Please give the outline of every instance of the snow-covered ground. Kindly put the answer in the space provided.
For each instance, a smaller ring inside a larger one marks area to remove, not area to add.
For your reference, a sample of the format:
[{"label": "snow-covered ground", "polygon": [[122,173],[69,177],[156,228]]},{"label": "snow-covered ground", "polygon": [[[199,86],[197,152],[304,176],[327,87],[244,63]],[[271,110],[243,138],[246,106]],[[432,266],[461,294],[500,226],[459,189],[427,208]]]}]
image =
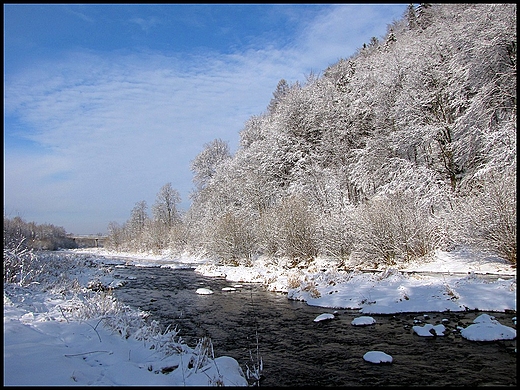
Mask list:
[{"label": "snow-covered ground", "polygon": [[[246,375],[235,359],[226,356],[216,357],[211,354],[211,343],[200,343],[196,347],[177,342],[164,343],[164,338],[176,336],[176,332],[159,334],[151,338],[126,337],[100,324],[100,319],[75,320],[67,314],[69,309],[79,304],[65,292],[20,287],[4,290],[4,385],[147,385],[248,386]],[[319,259],[309,268],[288,269],[283,260],[256,259],[252,267],[221,266],[193,257],[175,258],[169,255],[115,254],[100,249],[74,250],[78,255],[89,254],[104,258],[104,263],[167,267],[196,267],[196,271],[208,276],[225,276],[229,281],[262,283],[269,290],[287,292],[288,298],[302,300],[311,305],[327,308],[354,308],[360,310],[360,318],[355,325],[367,326],[374,322],[369,314],[383,313],[461,311],[477,309],[491,312],[516,311],[516,269],[501,259],[464,249],[453,252],[439,252],[429,261],[411,263],[399,269],[376,270],[370,273],[338,269],[335,262]],[[516,338],[516,316],[513,324],[502,324],[487,314],[478,317],[472,325],[460,330],[462,336],[469,340],[484,341]],[[442,326],[425,324],[413,330],[420,336],[444,335]],[[382,351],[368,351],[363,359],[375,363],[391,363],[393,358]],[[117,288],[118,281],[105,274],[95,276],[105,284]],[[85,284],[95,271],[78,272],[78,281]],[[323,315],[315,320],[328,320],[334,317],[325,309]],[[165,353],[165,346],[177,348],[177,353]]]},{"label": "snow-covered ground", "polygon": [[[59,283],[54,287],[4,285],[4,386],[88,386],[138,386],[153,385],[176,386],[248,386],[246,375],[235,359],[227,356],[214,356],[211,340],[203,339],[195,346],[185,345],[179,329],[161,330],[157,323],[145,326],[145,313],[127,307],[103,294],[69,284],[61,289]],[[78,267],[79,262],[73,262],[68,279],[75,278],[80,286],[88,286],[93,281],[100,282],[102,286],[118,287],[121,283],[105,271],[107,267]],[[120,263],[119,259],[108,260],[102,263]]]},{"label": "snow-covered ground", "polygon": [[323,259],[317,260],[311,268],[301,269],[289,269],[259,259],[253,268],[245,267],[217,266],[210,263],[200,264],[195,270],[207,276],[225,276],[229,281],[263,283],[269,290],[287,292],[289,298],[304,301],[310,305],[331,308],[359,309],[361,313],[384,314],[428,311],[432,312],[473,310],[494,311],[516,310],[516,269],[502,259],[465,249],[454,252],[446,252],[438,251],[432,259],[410,263],[400,268],[391,268],[369,272],[338,270],[334,263]]}]

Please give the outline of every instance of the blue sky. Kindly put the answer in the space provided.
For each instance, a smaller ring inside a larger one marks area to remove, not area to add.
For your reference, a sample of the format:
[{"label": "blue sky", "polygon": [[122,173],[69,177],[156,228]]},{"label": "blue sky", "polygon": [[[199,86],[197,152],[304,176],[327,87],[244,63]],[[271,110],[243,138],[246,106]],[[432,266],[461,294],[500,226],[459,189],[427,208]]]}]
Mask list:
[{"label": "blue sky", "polygon": [[190,206],[189,195],[194,188],[190,163],[209,141],[219,138],[228,142],[232,151],[236,150],[242,128],[247,119],[265,110],[280,79],[303,82],[310,73],[320,74],[330,65],[350,56],[372,37],[384,37],[390,23],[402,17],[407,4],[295,4],[238,5],[232,4],[86,5],[4,4],[4,216],[60,226],[73,234],[105,233],[109,222],[125,223],[137,201],[146,201],[150,210],[160,188],[168,182],[181,193],[183,210]]}]

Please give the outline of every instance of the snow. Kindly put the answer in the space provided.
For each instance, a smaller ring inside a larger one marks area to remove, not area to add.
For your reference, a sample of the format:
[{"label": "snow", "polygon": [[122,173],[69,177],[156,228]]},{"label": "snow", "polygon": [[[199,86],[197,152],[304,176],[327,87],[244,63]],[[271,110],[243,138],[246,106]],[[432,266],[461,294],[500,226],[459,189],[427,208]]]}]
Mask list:
[{"label": "snow", "polygon": [[487,314],[482,314],[473,321],[473,324],[461,330],[462,337],[472,341],[486,341],[490,339],[499,340],[511,340],[516,338],[516,329],[500,324],[494,317]]},{"label": "snow", "polygon": [[207,288],[198,288],[196,291],[197,294],[204,295],[209,295],[213,294],[213,291]]},{"label": "snow", "polygon": [[269,290],[287,293],[289,299],[305,301],[309,305],[327,308],[359,309],[362,314],[387,314],[411,312],[433,312],[474,310],[495,311],[516,310],[516,269],[500,258],[463,248],[453,252],[438,251],[432,258],[410,263],[400,268],[390,268],[363,272],[359,270],[340,270],[331,260],[319,259],[310,268],[296,269],[287,269],[281,261],[277,264],[263,259],[257,259],[253,267],[235,266],[219,266],[212,263],[201,263],[195,270],[207,276],[216,276],[223,277],[232,282],[244,282],[263,283]]},{"label": "snow", "polygon": [[420,336],[425,337],[444,336],[444,332],[446,329],[444,325],[440,324],[438,325],[426,324],[422,326],[417,325],[413,326],[412,329],[416,334]]},{"label": "snow", "polygon": [[312,321],[317,322],[318,322],[326,320],[330,320],[335,318],[333,314],[329,313],[324,313],[319,315]]},{"label": "snow", "polygon": [[[228,356],[214,357],[206,342],[192,347],[178,341],[166,343],[164,338],[176,336],[176,332],[157,334],[153,337],[139,339],[136,335],[129,336],[103,325],[99,318],[82,318],[71,315],[81,304],[72,293],[35,287],[4,287],[4,385],[47,385],[51,386],[96,385],[120,386],[131,385],[210,386],[248,386],[246,376],[236,360]],[[340,269],[332,260],[318,259],[309,267],[289,269],[282,260],[255,259],[252,267],[236,267],[219,265],[199,258],[110,253],[103,249],[75,250],[78,255],[88,253],[95,258],[103,257],[103,263],[140,265],[175,268],[191,267],[201,274],[215,276],[224,276],[234,288],[240,288],[242,283],[256,282],[264,284],[269,290],[285,292],[288,298],[304,301],[311,305],[330,309],[337,308],[359,309],[360,316],[352,321],[352,325],[369,325],[375,322],[368,314],[412,312],[416,313],[476,310],[493,312],[516,311],[516,269],[499,258],[464,249],[448,253],[439,251],[432,259],[408,264],[400,268],[375,270],[367,273],[357,269]],[[494,317],[484,314],[475,319],[474,323],[460,330],[462,337],[474,341],[490,341],[516,338],[516,329],[498,322]],[[87,270],[76,270],[75,278],[85,286],[93,280],[116,287],[121,283],[105,274],[95,274],[95,267]],[[420,336],[443,336],[444,326],[427,324],[413,326],[414,332]],[[368,351],[362,358],[370,363],[392,363],[392,357],[381,351]],[[334,319],[333,314],[325,312],[313,321]],[[204,294],[211,290],[200,287],[196,292]],[[176,349],[177,353],[168,353],[167,346]]]},{"label": "snow", "polygon": [[351,324],[355,326],[364,326],[373,324],[376,322],[374,318],[369,316],[361,316],[352,320]]},{"label": "snow", "polygon": [[236,288],[234,287],[226,287],[222,288],[222,291],[236,291]]},{"label": "snow", "polygon": [[379,363],[392,363],[393,359],[392,356],[389,355],[384,352],[380,351],[370,351],[366,353],[365,353],[363,357],[364,360],[369,362],[378,364]]},{"label": "snow", "polygon": [[[96,326],[99,320],[76,321],[67,322],[64,317],[59,318],[53,308],[66,301],[41,302],[42,296],[28,300],[22,306],[4,300],[4,385],[69,385],[133,386],[138,385],[195,385],[204,386],[219,383],[219,380],[227,386],[246,386],[247,382],[237,361],[229,357],[218,357],[198,369],[189,367],[194,355],[193,350],[184,345],[184,353],[170,356],[165,356],[155,349],[149,349],[144,342],[133,338],[124,338],[102,326]],[[41,303],[51,309],[46,312],[31,312],[26,310],[33,309]],[[161,373],[169,370],[173,367],[178,367],[166,375]]]}]

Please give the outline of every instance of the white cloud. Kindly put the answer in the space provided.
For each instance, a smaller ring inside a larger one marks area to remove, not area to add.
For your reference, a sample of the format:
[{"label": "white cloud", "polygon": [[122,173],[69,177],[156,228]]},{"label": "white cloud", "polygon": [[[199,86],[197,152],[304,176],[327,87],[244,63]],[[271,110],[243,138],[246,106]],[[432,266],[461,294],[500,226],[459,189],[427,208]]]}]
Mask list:
[{"label": "white cloud", "polygon": [[79,12],[78,9],[82,9],[82,7],[78,7],[77,5],[74,5],[70,6],[63,7],[66,12],[74,15],[86,22],[93,23],[94,19],[82,12]]},{"label": "white cloud", "polygon": [[[339,58],[350,55],[363,42],[355,37],[373,21],[358,22],[369,12],[353,13],[348,6],[336,6],[303,28],[303,35],[292,47],[249,50],[228,55],[211,53],[183,58],[155,52],[117,53],[73,52],[64,57],[6,77],[5,94],[5,108],[7,115],[18,115],[31,131],[24,136],[44,146],[48,153],[43,160],[30,152],[24,155],[5,153],[5,205],[11,209],[32,209],[28,219],[62,225],[76,233],[102,232],[111,220],[124,221],[137,201],[146,200],[150,207],[160,187],[170,181],[181,193],[184,207],[188,206],[191,183],[190,161],[202,150],[204,144],[216,138],[229,141],[232,151],[238,144],[239,132],[247,119],[264,111],[279,80],[300,81],[313,70],[321,71]],[[85,209],[98,225],[87,225],[59,216],[58,211],[65,209],[65,205],[71,208],[69,215]],[[37,212],[38,208],[57,211],[49,220],[42,221]]]},{"label": "white cloud", "polygon": [[[303,61],[316,72],[321,72],[329,65],[336,63],[341,58],[347,58],[365,43],[369,43],[371,37],[380,38],[386,34],[388,24],[402,16],[405,6],[398,7],[394,4],[390,5],[378,4],[337,4],[325,10],[303,28],[300,37],[297,42],[298,51],[301,53]],[[323,68],[315,68],[316,62],[312,63],[310,59],[320,59]],[[389,20],[390,16],[394,20]]]},{"label": "white cloud", "polygon": [[133,18],[129,20],[132,23],[134,23],[140,26],[143,31],[147,32],[152,28],[156,26],[160,23],[158,18],[153,17],[149,17],[147,18]]},{"label": "white cloud", "polygon": [[[182,191],[183,198],[187,200],[191,185],[190,162],[202,148],[203,144],[215,138],[223,138],[236,146],[241,127],[248,117],[263,110],[267,104],[276,82],[261,66],[254,66],[247,60],[227,62],[227,58],[206,58],[207,66],[201,63],[195,64],[192,69],[179,70],[174,61],[170,65],[167,57],[151,58],[147,55],[115,58],[112,65],[95,55],[73,55],[43,72],[26,75],[6,87],[7,110],[18,112],[35,131],[27,136],[54,152],[70,173],[70,178],[63,180],[60,185],[67,183],[75,187],[66,194],[82,198],[77,207],[84,207],[94,195],[89,192],[106,189],[105,198],[114,197],[120,199],[122,193],[129,194],[133,199],[132,203],[125,202],[124,218],[135,202],[143,199],[151,203],[160,187],[167,182]],[[42,161],[32,155],[11,160],[9,153],[6,157],[7,174],[6,197],[9,204],[16,203],[20,209],[27,203],[36,204],[60,199],[60,195],[48,193],[56,184],[38,178],[49,178],[41,171]],[[35,199],[17,197],[22,181],[27,181],[24,194],[35,193]],[[105,207],[115,207],[114,203],[98,201],[101,215],[106,215]],[[32,187],[40,182],[41,191]],[[22,173],[12,167],[24,167]],[[263,64],[270,66],[270,62],[264,59]],[[42,200],[42,194],[50,198]],[[85,73],[85,68],[94,70]]]}]

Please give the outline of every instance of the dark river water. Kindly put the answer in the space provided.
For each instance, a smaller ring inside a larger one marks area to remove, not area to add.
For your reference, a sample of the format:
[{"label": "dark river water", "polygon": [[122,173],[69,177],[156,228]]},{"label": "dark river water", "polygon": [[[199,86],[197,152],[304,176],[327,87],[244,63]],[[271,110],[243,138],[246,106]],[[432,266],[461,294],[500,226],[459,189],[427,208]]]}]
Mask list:
[{"label": "dark river water", "polygon": [[[290,300],[283,294],[266,291],[260,285],[244,284],[235,291],[221,291],[234,284],[222,278],[207,278],[189,269],[131,267],[114,269],[115,276],[126,281],[125,285],[114,290],[114,295],[124,303],[148,312],[164,326],[177,325],[180,335],[190,347],[195,347],[200,337],[209,336],[213,343],[215,356],[230,356],[236,359],[245,372],[256,360],[257,347],[263,362],[263,376],[259,386],[517,386],[516,340],[487,342],[468,341],[456,330],[458,326],[467,327],[481,312],[424,313],[389,315],[371,315],[377,323],[367,326],[352,326],[351,321],[362,314],[353,310],[337,310],[333,320],[317,322],[312,321],[321,313],[334,313],[333,309],[321,308]],[[435,325],[440,323],[447,318],[445,337],[421,337],[413,333],[414,319]],[[392,364],[375,364],[364,361],[363,354],[372,350],[382,351],[392,356]],[[504,325],[516,328],[513,319],[517,313],[489,313]],[[212,289],[213,295],[198,295],[195,289],[204,287]]]}]

